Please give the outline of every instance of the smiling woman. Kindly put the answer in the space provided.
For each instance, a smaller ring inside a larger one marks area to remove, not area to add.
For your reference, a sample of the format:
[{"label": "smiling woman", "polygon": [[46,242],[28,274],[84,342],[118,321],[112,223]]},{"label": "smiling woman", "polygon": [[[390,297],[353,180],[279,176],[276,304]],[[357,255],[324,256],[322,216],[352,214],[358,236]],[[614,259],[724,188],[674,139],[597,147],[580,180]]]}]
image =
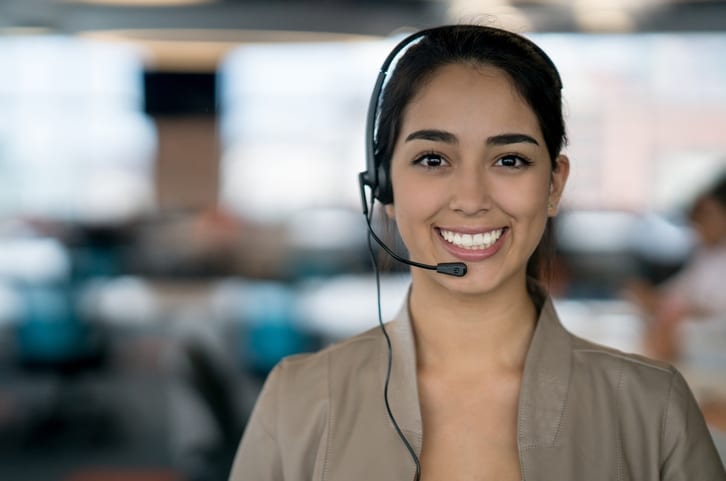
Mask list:
[{"label": "smiling woman", "polygon": [[[569,159],[561,153],[565,138],[559,74],[545,53],[525,37],[490,27],[459,25],[423,30],[400,43],[384,64],[371,104],[368,170],[360,177],[395,222],[412,258],[427,269],[413,269],[407,301],[393,321],[315,354],[289,358],[278,365],[267,380],[239,448],[230,480],[353,480],[388,479],[533,481],[726,479],[724,470],[691,392],[680,374],[671,366],[587,342],[565,331],[541,282],[537,256],[550,218],[554,217],[569,174]],[[467,270],[448,276],[428,268],[447,263],[466,263]],[[385,84],[390,63],[398,61]]]},{"label": "smiling woman", "polygon": [[[495,67],[452,64],[438,69],[410,103],[403,116],[399,136],[391,160],[391,176],[395,201],[386,206],[387,215],[395,219],[402,237],[412,256],[425,262],[439,262],[449,257],[468,262],[469,274],[463,279],[429,275],[422,271],[413,271],[415,287],[411,295],[431,300],[428,291],[444,283],[453,291],[481,294],[498,290],[496,298],[508,304],[522,300],[528,293],[513,286],[526,286],[526,265],[542,237],[547,219],[558,202],[568,174],[569,163],[565,156],[559,155],[551,161],[535,114],[511,83],[508,74]],[[473,248],[476,236],[481,239],[480,248]],[[484,246],[484,237],[497,241]]]}]

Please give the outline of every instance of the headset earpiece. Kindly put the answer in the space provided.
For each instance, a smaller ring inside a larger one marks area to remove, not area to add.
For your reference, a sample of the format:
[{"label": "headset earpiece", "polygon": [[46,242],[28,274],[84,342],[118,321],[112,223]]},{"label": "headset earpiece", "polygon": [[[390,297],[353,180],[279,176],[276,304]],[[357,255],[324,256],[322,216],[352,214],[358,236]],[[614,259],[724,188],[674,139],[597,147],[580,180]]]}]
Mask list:
[{"label": "headset earpiece", "polygon": [[390,66],[402,50],[419,38],[435,29],[428,29],[411,34],[398,43],[387,56],[382,65],[370,98],[366,126],[366,171],[362,173],[362,182],[371,188],[373,197],[385,205],[393,202],[393,191],[387,170],[388,162],[383,162],[382,153],[377,150],[377,125],[379,105],[385,80]]},{"label": "headset earpiece", "polygon": [[388,177],[389,177],[387,170],[383,161],[381,160],[377,160],[376,165],[377,181],[375,197],[383,204],[389,204],[393,202],[393,196],[392,185]]}]

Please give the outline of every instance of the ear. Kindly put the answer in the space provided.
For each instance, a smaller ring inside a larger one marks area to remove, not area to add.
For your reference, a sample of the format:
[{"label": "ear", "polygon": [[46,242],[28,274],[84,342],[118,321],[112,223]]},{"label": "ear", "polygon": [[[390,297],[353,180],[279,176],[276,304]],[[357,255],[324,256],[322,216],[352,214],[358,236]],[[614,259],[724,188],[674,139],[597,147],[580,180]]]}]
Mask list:
[{"label": "ear", "polygon": [[569,175],[570,167],[569,159],[566,155],[560,154],[555,161],[555,167],[551,173],[550,190],[548,198],[548,215],[552,217],[558,214],[560,200]]},{"label": "ear", "polygon": [[389,203],[384,206],[384,208],[385,212],[389,219],[391,220],[395,220],[395,210],[394,205],[393,203]]}]

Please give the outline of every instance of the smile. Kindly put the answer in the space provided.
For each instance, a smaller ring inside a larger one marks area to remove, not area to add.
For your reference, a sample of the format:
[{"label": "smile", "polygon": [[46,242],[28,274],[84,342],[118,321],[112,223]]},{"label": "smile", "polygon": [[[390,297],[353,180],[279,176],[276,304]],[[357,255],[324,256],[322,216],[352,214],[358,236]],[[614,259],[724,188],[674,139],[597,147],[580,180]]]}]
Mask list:
[{"label": "smile", "polygon": [[492,246],[500,238],[504,231],[504,227],[490,231],[472,234],[468,233],[462,233],[441,229],[439,229],[440,235],[449,243],[455,246],[469,250],[483,250]]}]

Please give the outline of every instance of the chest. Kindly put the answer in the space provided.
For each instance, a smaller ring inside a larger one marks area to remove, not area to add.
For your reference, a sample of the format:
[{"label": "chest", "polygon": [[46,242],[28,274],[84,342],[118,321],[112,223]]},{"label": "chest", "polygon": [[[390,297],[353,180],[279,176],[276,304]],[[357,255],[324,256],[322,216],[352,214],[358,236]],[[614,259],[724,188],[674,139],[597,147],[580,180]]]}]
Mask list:
[{"label": "chest", "polygon": [[422,480],[427,481],[445,479],[456,481],[521,481],[519,455],[517,445],[517,422],[519,383],[515,380],[509,380],[493,385],[484,383],[457,387],[435,382],[419,382],[423,429],[423,440],[421,456]]},{"label": "chest", "polygon": [[[635,393],[647,378],[639,377],[616,383],[606,376],[594,376],[590,370],[575,370],[570,377],[571,390],[563,403],[551,403],[552,392],[536,396],[521,394],[522,414],[518,420],[521,387],[517,382],[499,383],[484,381],[477,384],[488,389],[471,390],[469,382],[459,385],[430,385],[418,379],[418,385],[404,391],[390,392],[391,407],[404,434],[419,455],[423,481],[520,481],[658,481],[659,477],[663,410],[658,402],[638,402],[629,394],[627,402],[617,401],[612,386],[620,386],[620,393]],[[299,453],[300,463],[292,462],[290,480],[311,481],[414,480],[415,467],[410,455],[386,414],[379,379],[364,382],[351,375],[350,385],[334,384],[329,407],[321,411],[320,430],[315,436],[319,443],[305,443],[299,429],[289,432],[284,452]],[[309,424],[311,410],[307,409],[299,417]],[[517,444],[520,429],[523,443],[520,450]],[[668,395],[664,392],[652,399],[661,399]]]}]

